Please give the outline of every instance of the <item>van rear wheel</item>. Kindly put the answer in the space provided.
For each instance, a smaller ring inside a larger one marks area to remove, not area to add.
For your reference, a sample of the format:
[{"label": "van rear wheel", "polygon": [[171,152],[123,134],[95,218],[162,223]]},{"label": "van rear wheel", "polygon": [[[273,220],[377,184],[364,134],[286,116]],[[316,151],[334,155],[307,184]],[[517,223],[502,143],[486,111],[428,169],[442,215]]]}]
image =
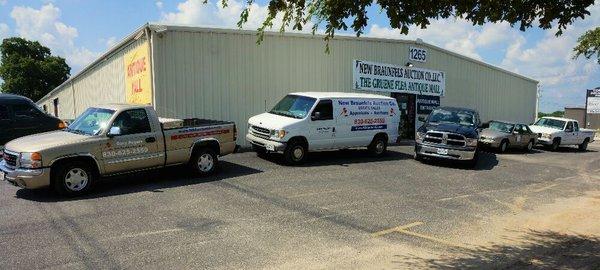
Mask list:
[{"label": "van rear wheel", "polygon": [[384,155],[387,149],[387,141],[384,136],[378,136],[373,139],[373,140],[369,146],[368,149],[371,155],[378,157]]}]

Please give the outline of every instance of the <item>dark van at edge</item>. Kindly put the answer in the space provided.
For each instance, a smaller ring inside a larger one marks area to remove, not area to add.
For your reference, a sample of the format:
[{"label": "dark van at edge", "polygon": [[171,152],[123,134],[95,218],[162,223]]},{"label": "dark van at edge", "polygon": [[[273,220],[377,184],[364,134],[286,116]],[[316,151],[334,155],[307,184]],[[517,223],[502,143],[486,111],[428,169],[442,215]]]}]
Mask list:
[{"label": "dark van at edge", "polygon": [[478,147],[479,129],[481,124],[478,112],[472,109],[452,107],[440,107],[433,110],[424,123],[417,131],[414,158],[421,161],[423,157],[428,157],[464,161],[470,166],[475,166],[478,158]]},{"label": "dark van at edge", "polygon": [[4,94],[0,93],[0,150],[8,142],[17,138],[33,134],[61,129],[66,127],[65,123],[58,118],[48,115],[38,108],[36,104],[29,99],[21,96],[9,94]]}]

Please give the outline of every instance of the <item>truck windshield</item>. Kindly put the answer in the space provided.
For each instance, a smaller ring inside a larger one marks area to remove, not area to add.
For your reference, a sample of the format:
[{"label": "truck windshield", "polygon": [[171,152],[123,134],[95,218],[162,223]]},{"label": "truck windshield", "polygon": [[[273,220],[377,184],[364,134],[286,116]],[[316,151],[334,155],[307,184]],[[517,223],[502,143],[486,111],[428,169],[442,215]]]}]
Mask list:
[{"label": "truck windshield", "polygon": [[514,126],[513,124],[503,123],[504,122],[491,121],[489,124],[489,129],[505,133],[512,133],[513,131]]},{"label": "truck windshield", "polygon": [[89,135],[96,135],[103,131],[108,125],[109,120],[115,111],[107,109],[97,108],[88,108],[87,110],[73,121],[65,131],[73,133]]},{"label": "truck windshield", "polygon": [[310,110],[313,106],[317,99],[303,96],[291,95],[287,95],[280,101],[279,101],[269,113],[278,115],[300,119],[306,117]]},{"label": "truck windshield", "polygon": [[433,111],[429,117],[428,122],[431,123],[447,123],[463,125],[468,126],[472,126],[476,124],[476,118],[473,112],[465,110],[450,110],[438,109]]},{"label": "truck windshield", "polygon": [[565,125],[566,122],[561,120],[545,118],[541,118],[534,124],[538,126],[543,126],[562,130]]}]

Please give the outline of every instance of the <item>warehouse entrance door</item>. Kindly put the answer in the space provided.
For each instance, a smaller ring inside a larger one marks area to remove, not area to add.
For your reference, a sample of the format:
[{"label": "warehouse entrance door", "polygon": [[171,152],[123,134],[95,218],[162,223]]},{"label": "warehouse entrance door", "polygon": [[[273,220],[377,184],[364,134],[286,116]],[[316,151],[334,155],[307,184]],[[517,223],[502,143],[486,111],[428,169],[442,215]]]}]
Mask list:
[{"label": "warehouse entrance door", "polygon": [[401,113],[400,120],[399,131],[400,139],[415,140],[415,132],[416,110],[416,94],[400,93],[392,93],[392,97],[396,99]]}]

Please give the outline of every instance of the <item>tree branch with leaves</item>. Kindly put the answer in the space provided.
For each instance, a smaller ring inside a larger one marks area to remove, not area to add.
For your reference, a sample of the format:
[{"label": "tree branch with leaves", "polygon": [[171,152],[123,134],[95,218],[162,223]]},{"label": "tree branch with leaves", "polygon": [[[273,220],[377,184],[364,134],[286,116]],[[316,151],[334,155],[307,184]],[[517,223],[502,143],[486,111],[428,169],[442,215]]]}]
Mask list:
[{"label": "tree branch with leaves", "polygon": [[[399,30],[404,34],[408,34],[410,25],[425,28],[434,20],[453,17],[462,18],[476,25],[481,25],[488,22],[494,23],[507,22],[523,31],[537,24],[541,29],[549,29],[556,25],[557,29],[556,35],[560,35],[564,29],[578,19],[582,19],[590,14],[586,9],[594,4],[594,0],[506,0],[502,1],[482,0],[270,0],[267,8],[269,13],[258,30],[258,44],[263,40],[265,31],[273,26],[274,21],[280,14],[282,19],[279,31],[284,32],[291,26],[291,30],[301,30],[310,22],[314,23],[312,27],[313,34],[323,25],[325,42],[335,36],[336,31],[352,29],[358,37],[364,32],[369,20],[367,9],[373,5],[378,5],[387,16],[391,27]],[[238,24],[240,28],[247,22],[251,7],[255,0],[247,0],[246,6],[240,15]],[[227,6],[228,0],[221,0],[222,6]]]},{"label": "tree branch with leaves", "polygon": [[590,59],[596,54],[598,64],[600,64],[600,27],[588,31],[578,38],[578,45],[574,49],[575,54],[573,58],[576,59],[583,55],[585,58]]}]

